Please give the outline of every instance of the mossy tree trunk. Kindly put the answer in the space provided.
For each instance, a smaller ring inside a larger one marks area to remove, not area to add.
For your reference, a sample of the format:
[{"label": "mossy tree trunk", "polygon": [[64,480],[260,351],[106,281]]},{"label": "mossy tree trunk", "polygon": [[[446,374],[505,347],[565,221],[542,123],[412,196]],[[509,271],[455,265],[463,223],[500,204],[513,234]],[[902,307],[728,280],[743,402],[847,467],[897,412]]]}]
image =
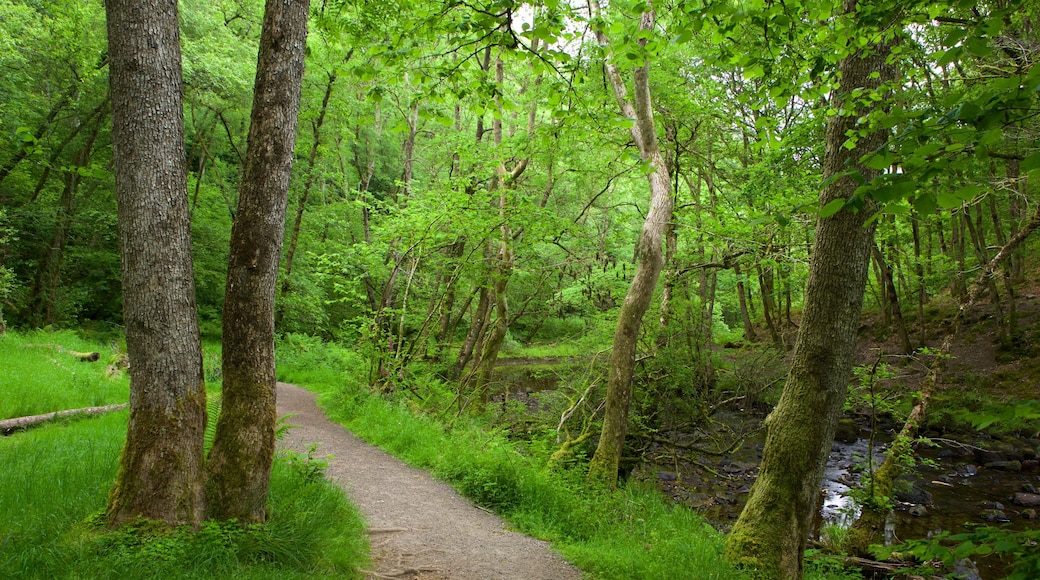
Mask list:
[{"label": "mossy tree trunk", "polygon": [[[726,548],[727,556],[772,578],[802,578],[803,555],[819,493],[824,468],[851,375],[856,336],[873,241],[874,221],[868,221],[875,207],[868,201],[857,211],[846,208],[817,222],[801,327],[790,370],[781,399],[766,420],[767,434],[760,471],[745,507],[728,538]],[[839,62],[840,87],[834,96],[834,107],[846,112],[831,119],[827,126],[824,168],[825,186],[820,195],[820,208],[834,200],[851,198],[859,184],[844,174],[853,167],[869,181],[880,173],[862,166],[859,161],[864,154],[885,144],[886,132],[865,127],[858,121],[869,113],[853,103],[848,93],[857,89],[877,90],[882,82],[895,76],[891,66],[886,65],[887,44],[851,53]],[[861,135],[851,148],[845,146],[849,135]],[[855,1],[846,0],[846,10],[855,13]]]},{"label": "mossy tree trunk", "polygon": [[[633,101],[629,101],[625,83],[617,66],[608,59],[605,67],[623,116],[636,120],[631,129],[631,134],[640,151],[641,156],[654,170],[647,175],[651,194],[650,205],[636,247],[637,267],[619,314],[610,361],[604,420],[599,443],[589,466],[589,478],[615,485],[627,426],[631,392],[631,383],[641,322],[650,305],[664,261],[662,243],[666,227],[671,218],[672,204],[669,170],[661,152],[655,130],[649,83],[649,65],[645,63],[633,71]],[[654,14],[648,3],[647,10],[641,17],[640,28],[644,31],[654,30]],[[610,45],[604,31],[597,29],[597,41],[604,46]],[[601,12],[598,3],[593,0],[591,4],[594,18]]]},{"label": "mossy tree trunk", "polygon": [[196,310],[187,190],[182,100],[181,60],[176,0],[110,0],[106,2],[113,129],[112,135],[121,256],[123,306],[128,356],[131,364],[130,419],[117,477],[107,508],[107,525],[117,527],[143,517],[173,525],[198,525],[203,512],[203,433],[207,424],[201,346]]},{"label": "mossy tree trunk", "polygon": [[262,28],[245,167],[231,243],[223,318],[223,383],[222,406],[207,469],[210,475],[206,486],[207,516],[217,519],[237,518],[241,522],[263,522],[275,442],[276,408],[275,404],[274,303],[301,91],[309,0],[267,0]]}]

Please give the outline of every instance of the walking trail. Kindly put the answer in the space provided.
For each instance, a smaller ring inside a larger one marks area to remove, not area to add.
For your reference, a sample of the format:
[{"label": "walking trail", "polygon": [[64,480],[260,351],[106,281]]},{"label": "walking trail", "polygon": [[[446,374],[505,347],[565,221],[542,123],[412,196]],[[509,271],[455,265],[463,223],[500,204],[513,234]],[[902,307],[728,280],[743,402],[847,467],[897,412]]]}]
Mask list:
[{"label": "walking trail", "polygon": [[379,449],[360,440],[341,426],[330,421],[316,405],[314,394],[296,386],[278,383],[278,415],[292,414],[287,423],[292,426],[279,445],[305,454],[311,444],[318,443],[316,456],[332,455],[326,474],[348,494],[367,520],[373,562],[367,578],[442,580],[576,580],[582,577],[580,572],[552,551],[549,544],[510,530],[502,519],[471,504],[445,483],[435,480],[426,472],[409,466]]}]

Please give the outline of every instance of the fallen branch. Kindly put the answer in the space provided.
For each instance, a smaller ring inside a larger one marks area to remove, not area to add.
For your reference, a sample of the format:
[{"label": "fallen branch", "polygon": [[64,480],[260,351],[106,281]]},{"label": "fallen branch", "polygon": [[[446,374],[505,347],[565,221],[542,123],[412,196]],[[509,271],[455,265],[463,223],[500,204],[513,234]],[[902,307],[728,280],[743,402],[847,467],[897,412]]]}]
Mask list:
[{"label": "fallen branch", "polygon": [[[856,557],[846,557],[844,563],[848,566],[855,567],[865,572],[878,573],[889,575],[904,573],[912,565],[907,563],[885,562]],[[932,576],[907,575],[906,578],[924,580],[939,579],[942,577]]]},{"label": "fallen branch", "polygon": [[8,419],[0,421],[0,432],[7,435],[17,430],[25,429],[36,425],[66,417],[87,416],[95,416],[123,409],[128,405],[125,404],[111,405],[76,409],[60,411],[45,414]]}]

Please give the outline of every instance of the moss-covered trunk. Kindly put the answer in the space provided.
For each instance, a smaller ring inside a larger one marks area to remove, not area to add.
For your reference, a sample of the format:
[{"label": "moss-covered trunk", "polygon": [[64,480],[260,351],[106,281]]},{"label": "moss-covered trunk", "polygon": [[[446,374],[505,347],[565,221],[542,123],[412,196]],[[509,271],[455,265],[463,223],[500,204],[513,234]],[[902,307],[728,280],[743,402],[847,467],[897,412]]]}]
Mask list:
[{"label": "moss-covered trunk", "polygon": [[265,508],[275,443],[276,419],[274,341],[274,303],[301,90],[309,0],[267,0],[263,23],[245,168],[232,235],[223,317],[223,399],[215,438],[208,465],[209,479],[206,489],[207,516],[217,519],[237,518],[241,522],[262,522],[266,519]]},{"label": "moss-covered trunk", "polygon": [[[759,571],[769,578],[801,578],[803,555],[819,493],[824,468],[850,380],[856,338],[874,234],[873,203],[867,200],[857,212],[847,208],[817,221],[802,321],[790,371],[780,401],[766,420],[767,434],[760,471],[747,502],[726,543],[727,556]],[[867,129],[859,123],[865,114],[846,96],[855,89],[878,89],[882,81],[894,78],[894,72],[884,63],[889,50],[883,45],[844,57],[839,64],[841,85],[835,96],[835,109],[845,107],[846,113],[833,117],[827,126],[824,168],[825,187],[820,194],[820,208],[832,201],[851,198],[859,183],[842,174],[854,167],[869,181],[880,173],[859,165],[860,157],[885,143],[885,131]],[[849,135],[860,135],[852,148],[845,147]],[[854,13],[855,3],[847,0],[846,7]]]},{"label": "moss-covered trunk", "polygon": [[121,256],[123,305],[128,355],[131,366],[130,419],[117,477],[106,512],[109,526],[116,527],[145,517],[172,525],[197,525],[202,515],[203,443],[206,415],[202,359],[193,279],[181,92],[181,63],[176,0],[107,0],[113,129],[112,133]]}]

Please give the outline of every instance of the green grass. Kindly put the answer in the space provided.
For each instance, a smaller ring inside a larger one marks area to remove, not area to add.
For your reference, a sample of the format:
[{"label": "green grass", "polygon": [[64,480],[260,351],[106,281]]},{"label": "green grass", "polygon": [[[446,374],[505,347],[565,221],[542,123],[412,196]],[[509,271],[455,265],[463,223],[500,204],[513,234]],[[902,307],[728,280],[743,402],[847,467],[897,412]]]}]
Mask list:
[{"label": "green grass", "polygon": [[[357,366],[359,358],[335,345],[312,345],[307,349],[282,348],[278,374],[282,380],[293,380],[302,369],[294,353],[304,360],[307,376],[316,382],[301,384],[323,394],[321,400],[331,417],[350,428],[355,434],[415,466],[428,470],[480,505],[509,519],[518,530],[552,542],[558,551],[594,579],[670,579],[674,578],[721,579],[751,578],[749,574],[735,568],[721,557],[723,535],[712,528],[694,511],[672,504],[655,490],[634,483],[614,492],[589,485],[580,466],[576,469],[548,470],[541,454],[521,451],[524,447],[482,423],[482,418],[460,417],[449,428],[418,409],[415,401],[403,395],[392,401],[349,384],[349,377],[333,368],[315,369],[315,350],[325,350],[329,359],[341,358]],[[810,564],[807,578],[850,578],[839,569]]]},{"label": "green grass", "polygon": [[[90,342],[70,331],[52,332],[39,331],[23,334],[11,332],[0,336],[0,406],[0,419],[40,414],[67,409],[125,403],[129,396],[129,382],[125,375],[111,379],[105,376],[104,369],[116,356],[114,345],[101,345]],[[98,362],[81,362],[57,347],[75,351],[101,353]]]},{"label": "green grass", "polygon": [[[244,527],[234,524],[206,522],[199,531],[162,529],[146,523],[113,532],[104,529],[101,517],[115,477],[129,413],[124,411],[94,418],[62,421],[0,438],[0,564],[0,578],[310,578],[319,577],[356,578],[367,559],[368,548],[360,516],[341,491],[322,477],[320,467],[304,457],[279,455],[272,474],[269,503],[270,517],[264,526]],[[43,337],[47,343],[71,338],[64,332],[60,336],[36,335],[32,338],[9,334],[5,341],[23,350],[14,350],[22,360],[5,359],[4,369],[46,367],[49,354],[20,346]],[[70,390],[73,382],[90,381],[83,373],[58,373],[53,383],[41,383],[40,390]]]}]

